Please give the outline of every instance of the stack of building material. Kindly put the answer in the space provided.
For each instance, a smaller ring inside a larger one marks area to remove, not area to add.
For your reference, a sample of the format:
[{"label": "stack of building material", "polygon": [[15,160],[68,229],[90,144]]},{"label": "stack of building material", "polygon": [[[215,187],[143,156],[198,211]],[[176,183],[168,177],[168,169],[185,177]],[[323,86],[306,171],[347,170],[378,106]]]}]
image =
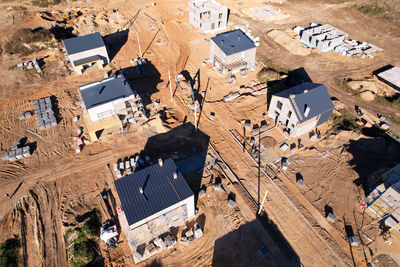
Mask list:
[{"label": "stack of building material", "polygon": [[18,159],[22,159],[31,156],[31,150],[29,145],[23,146],[22,145],[20,141],[17,141],[13,143],[13,145],[8,153],[5,153],[1,155],[1,159],[4,160],[14,161]]},{"label": "stack of building material", "polygon": [[18,115],[19,120],[22,120],[27,118],[31,118],[32,116],[31,112],[27,111],[27,112],[22,113]]},{"label": "stack of building material", "polygon": [[360,241],[359,241],[358,237],[354,235],[355,236],[350,237],[350,242],[351,246],[358,246]]},{"label": "stack of building material", "polygon": [[167,248],[172,247],[176,242],[176,241],[175,237],[170,234],[169,234],[164,237],[163,238],[164,243]]},{"label": "stack of building material", "polygon": [[335,222],[336,216],[332,213],[331,212],[327,215],[326,219],[327,217],[327,220],[333,223]]},{"label": "stack of building material", "polygon": [[55,116],[54,113],[52,103],[50,97],[45,97],[47,98],[42,98],[38,100],[34,100],[33,103],[35,113],[38,125],[38,128],[41,130],[57,125],[57,121]]},{"label": "stack of building material", "polygon": [[195,238],[200,238],[204,235],[203,234],[200,224],[196,222],[194,226],[194,234]]}]

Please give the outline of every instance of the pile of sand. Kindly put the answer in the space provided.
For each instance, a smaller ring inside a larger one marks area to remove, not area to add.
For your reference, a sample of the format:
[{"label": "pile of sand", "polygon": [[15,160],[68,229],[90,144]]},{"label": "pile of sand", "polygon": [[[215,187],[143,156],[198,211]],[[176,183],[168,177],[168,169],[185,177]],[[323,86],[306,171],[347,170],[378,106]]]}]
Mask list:
[{"label": "pile of sand", "polygon": [[[386,86],[375,80],[362,80],[358,81],[351,81],[347,82],[347,85],[353,90],[360,92],[365,95],[366,95],[367,98],[371,98],[372,95],[387,96],[392,96],[393,94]],[[364,94],[364,92],[368,92],[366,93]]]},{"label": "pile of sand", "polygon": [[372,101],[375,100],[375,93],[371,91],[367,90],[363,91],[360,95],[360,97],[364,100],[368,101]]},{"label": "pile of sand", "polygon": [[74,25],[73,33],[79,36],[85,34],[93,32],[99,32],[103,35],[111,34],[122,28],[126,22],[125,23],[125,18],[120,12],[116,11],[112,11],[108,12],[103,12],[96,15],[90,14],[85,15],[85,12],[82,16],[78,17]]},{"label": "pile of sand", "polygon": [[271,30],[267,35],[273,40],[284,48],[289,52],[295,55],[304,56],[306,56],[310,54],[310,52],[307,48],[302,45],[300,41],[293,38],[289,36],[286,32],[278,30]]}]

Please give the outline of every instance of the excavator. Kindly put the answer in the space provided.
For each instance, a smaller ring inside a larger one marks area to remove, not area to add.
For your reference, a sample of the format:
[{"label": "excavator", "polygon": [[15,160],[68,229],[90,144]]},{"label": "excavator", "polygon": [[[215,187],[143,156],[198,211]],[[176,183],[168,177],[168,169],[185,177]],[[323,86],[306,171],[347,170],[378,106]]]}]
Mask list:
[{"label": "excavator", "polygon": [[82,13],[81,11],[73,11],[69,10],[68,12],[63,15],[63,21],[66,25],[67,24],[71,22],[75,19],[79,17],[79,16],[83,14]]},{"label": "excavator", "polygon": [[42,19],[49,21],[55,21],[58,23],[67,25],[73,23],[73,21],[77,18],[82,15],[82,12],[80,11],[76,11],[70,10],[65,13],[66,14],[61,15],[56,13],[52,13],[48,11],[40,11],[40,15]]}]

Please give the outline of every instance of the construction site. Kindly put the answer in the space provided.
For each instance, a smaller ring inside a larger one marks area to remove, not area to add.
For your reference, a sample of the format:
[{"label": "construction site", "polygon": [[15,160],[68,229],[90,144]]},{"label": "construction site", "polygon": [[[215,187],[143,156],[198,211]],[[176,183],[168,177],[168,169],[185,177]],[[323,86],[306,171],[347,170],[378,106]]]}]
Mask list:
[{"label": "construction site", "polygon": [[[399,208],[400,118],[398,103],[397,70],[400,65],[400,28],[391,22],[369,17],[353,7],[353,2],[333,3],[326,1],[234,1],[230,0],[156,1],[131,1],[1,2],[0,76],[3,82],[0,88],[0,195],[4,198],[0,205],[0,265],[9,266],[364,266],[400,266]],[[297,25],[311,25],[303,29]]]}]

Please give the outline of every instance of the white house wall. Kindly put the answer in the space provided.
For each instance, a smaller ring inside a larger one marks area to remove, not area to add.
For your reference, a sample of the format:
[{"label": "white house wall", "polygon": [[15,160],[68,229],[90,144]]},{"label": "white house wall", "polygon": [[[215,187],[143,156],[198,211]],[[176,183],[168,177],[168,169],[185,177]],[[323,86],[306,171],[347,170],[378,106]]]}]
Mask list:
[{"label": "white house wall", "polygon": [[292,132],[293,137],[297,137],[309,132],[310,132],[316,128],[318,120],[317,119],[318,116],[315,116],[315,117],[307,121],[300,124],[294,129],[293,134]]},{"label": "white house wall", "polygon": [[[297,123],[298,123],[298,119],[294,111],[289,99],[275,96],[272,96],[268,110],[268,114],[270,118],[275,119],[276,117],[276,113],[274,112],[278,112],[279,114],[277,121],[284,125],[286,125],[286,121],[289,120],[288,125],[287,123],[287,128],[289,128],[292,134],[295,131]],[[278,110],[277,104],[279,100],[282,104],[282,108]],[[290,119],[288,116],[290,110],[292,114],[291,113]]]},{"label": "white house wall", "polygon": [[[219,5],[219,4],[212,1],[208,2],[209,1],[189,1],[189,22],[195,27],[199,29],[204,33],[219,30],[225,29],[227,27],[228,13],[228,8],[224,6],[220,5],[219,9],[213,8]],[[210,12],[210,19],[201,18],[201,14],[205,12]],[[221,13],[221,18],[219,17]]]},{"label": "white house wall", "polygon": [[228,65],[235,62],[240,61],[242,58],[249,65],[255,65],[256,59],[256,47],[237,53],[230,55],[227,56],[220,48],[220,47],[211,40],[210,45],[210,59],[213,64],[214,64],[215,60],[215,56],[221,60],[224,64]]},{"label": "white house wall", "polygon": [[103,63],[104,65],[109,63],[109,59],[106,47],[105,46],[101,47],[85,51],[78,53],[73,54],[69,54],[68,57],[75,71],[75,68],[74,61],[94,56],[99,56],[103,59]]},{"label": "white house wall", "polygon": [[87,110],[90,117],[91,121],[97,121],[100,119],[98,115],[98,114],[110,111],[110,116],[115,114],[114,106],[113,106],[112,102],[109,102],[104,104],[96,106]]},{"label": "white house wall", "polygon": [[131,230],[136,228],[142,225],[143,224],[148,222],[162,215],[179,207],[186,205],[186,208],[187,214],[185,219],[192,218],[195,214],[194,199],[194,195],[192,195],[192,196],[177,203],[163,210],[148,217],[129,226]]},{"label": "white house wall", "polygon": [[117,99],[113,101],[105,103],[101,105],[96,106],[87,110],[92,121],[96,121],[102,119],[97,116],[101,113],[102,113],[110,111],[110,114],[107,116],[118,114],[119,111],[122,110],[126,109],[125,101],[130,101],[135,99],[135,94],[132,94],[131,96],[124,98]]}]

